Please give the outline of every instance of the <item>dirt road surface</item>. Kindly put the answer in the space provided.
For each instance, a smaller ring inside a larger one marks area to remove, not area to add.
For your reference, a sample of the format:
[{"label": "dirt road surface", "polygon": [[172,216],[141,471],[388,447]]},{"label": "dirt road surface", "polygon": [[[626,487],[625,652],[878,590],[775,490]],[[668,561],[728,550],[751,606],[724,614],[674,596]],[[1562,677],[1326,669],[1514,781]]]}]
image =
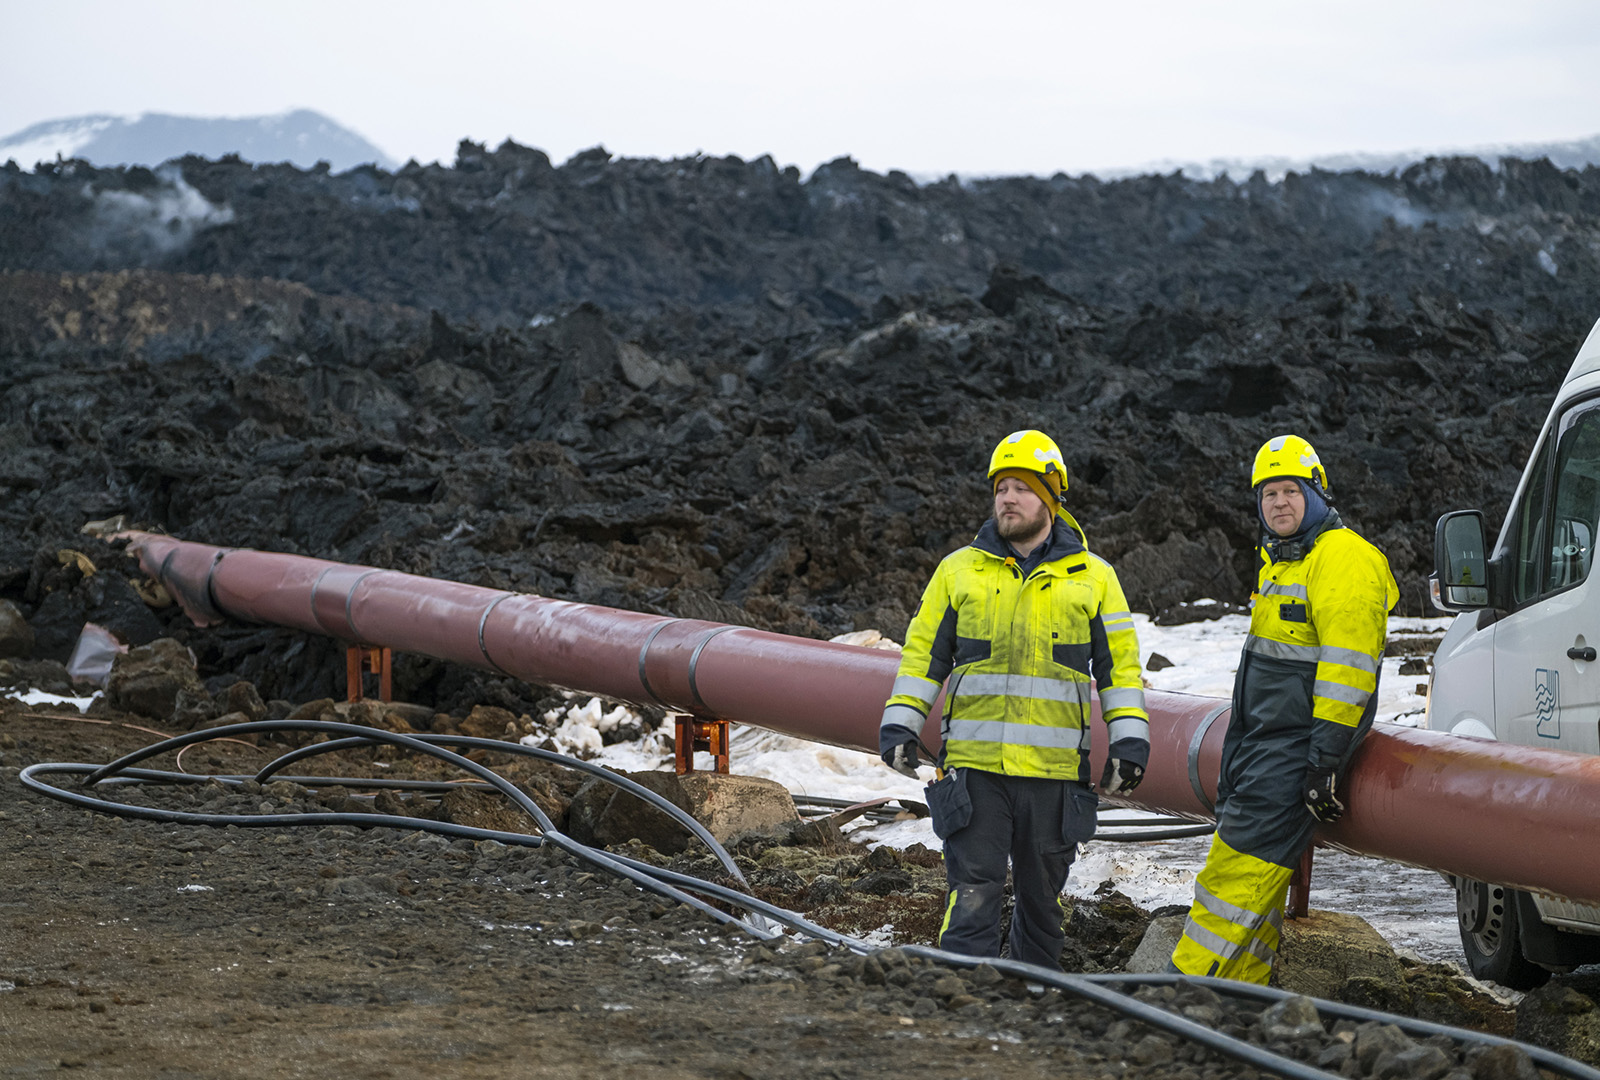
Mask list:
[{"label": "dirt road surface", "polygon": [[[555,853],[385,829],[218,829],[121,820],[49,800],[23,788],[18,769],[37,760],[102,762],[156,738],[133,728],[51,718],[17,705],[0,711],[0,867],[0,1076],[33,1076],[67,1069],[116,1077],[349,1076],[857,1077],[878,1075],[1051,1077],[1239,1075],[1231,1064],[1181,1045],[1146,1043],[1125,1024],[1106,1040],[1111,1014],[1001,980],[906,964],[904,986],[811,943],[776,952]],[[264,748],[210,743],[185,755],[190,771],[242,772],[266,757]]]}]

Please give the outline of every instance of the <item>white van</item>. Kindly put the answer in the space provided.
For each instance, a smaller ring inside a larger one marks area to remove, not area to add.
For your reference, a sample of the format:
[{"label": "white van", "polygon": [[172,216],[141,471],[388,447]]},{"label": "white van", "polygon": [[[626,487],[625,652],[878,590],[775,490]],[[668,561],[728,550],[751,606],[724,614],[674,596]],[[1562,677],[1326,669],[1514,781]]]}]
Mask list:
[{"label": "white van", "polygon": [[[1496,544],[1487,556],[1482,515],[1477,511],[1454,511],[1439,519],[1435,540],[1434,602],[1443,610],[1459,613],[1437,649],[1430,681],[1427,727],[1435,730],[1587,754],[1600,753],[1600,663],[1600,574],[1591,575],[1600,511],[1600,325],[1597,321],[1564,380],[1520,482]],[[1463,945],[1473,974],[1516,989],[1529,989],[1546,981],[1550,973],[1600,961],[1600,907],[1463,879],[1453,879]]]}]

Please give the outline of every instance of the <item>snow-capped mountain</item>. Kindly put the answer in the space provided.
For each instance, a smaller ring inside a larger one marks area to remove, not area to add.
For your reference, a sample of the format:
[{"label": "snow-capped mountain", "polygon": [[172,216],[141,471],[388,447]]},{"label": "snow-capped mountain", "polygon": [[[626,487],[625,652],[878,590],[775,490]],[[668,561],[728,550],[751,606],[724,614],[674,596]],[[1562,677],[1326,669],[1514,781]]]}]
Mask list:
[{"label": "snow-capped mountain", "polygon": [[214,158],[234,152],[248,161],[264,163],[289,162],[306,168],[326,160],[336,172],[369,162],[392,168],[395,163],[366,139],[317,112],[303,109],[270,116],[238,118],[190,117],[151,113],[135,117],[93,115],[41,122],[0,140],[0,163],[13,159],[23,169],[31,169],[37,162],[76,157],[103,166],[140,164],[154,165],[189,153]]},{"label": "snow-capped mountain", "polygon": [[1464,148],[1441,148],[1388,152],[1350,152],[1295,158],[1285,156],[1215,159],[1203,163],[1169,159],[1128,169],[1097,170],[1097,175],[1107,178],[1155,173],[1165,175],[1177,171],[1196,179],[1210,179],[1224,175],[1243,181],[1256,170],[1262,170],[1269,180],[1278,180],[1289,172],[1305,173],[1314,168],[1329,171],[1361,170],[1378,174],[1400,171],[1429,157],[1477,157],[1493,167],[1504,157],[1530,161],[1546,157],[1558,168],[1580,169],[1591,165],[1600,166],[1600,135],[1568,141],[1486,145]]}]

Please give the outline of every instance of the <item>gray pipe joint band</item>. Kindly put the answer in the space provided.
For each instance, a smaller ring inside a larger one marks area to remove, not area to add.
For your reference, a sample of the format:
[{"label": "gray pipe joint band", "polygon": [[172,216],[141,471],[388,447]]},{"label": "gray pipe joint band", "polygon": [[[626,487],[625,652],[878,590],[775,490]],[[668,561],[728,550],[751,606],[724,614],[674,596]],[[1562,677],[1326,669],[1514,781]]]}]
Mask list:
[{"label": "gray pipe joint band", "polygon": [[1231,702],[1216,706],[1197,727],[1188,747],[1187,756],[1188,774],[1192,789],[1198,801],[1209,811],[1214,812],[1215,806],[1205,793],[1199,772],[1199,755],[1202,744],[1212,724],[1225,712],[1231,708]]}]

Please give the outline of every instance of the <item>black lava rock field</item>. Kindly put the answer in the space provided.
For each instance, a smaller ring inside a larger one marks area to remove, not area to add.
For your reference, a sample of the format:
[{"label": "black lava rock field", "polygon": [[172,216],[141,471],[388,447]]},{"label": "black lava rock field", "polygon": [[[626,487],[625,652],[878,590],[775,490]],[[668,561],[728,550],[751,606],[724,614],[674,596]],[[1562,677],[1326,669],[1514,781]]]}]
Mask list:
[{"label": "black lava rock field", "polygon": [[[196,540],[304,553],[590,602],[822,635],[870,627],[898,637],[933,566],[987,516],[986,455],[1007,431],[1039,426],[1062,442],[1071,472],[1070,500],[1095,549],[1116,564],[1135,609],[1156,613],[1202,596],[1239,603],[1248,593],[1254,533],[1246,476],[1253,449],[1276,432],[1302,431],[1321,451],[1345,519],[1386,551],[1402,586],[1401,613],[1424,614],[1434,518],[1447,509],[1479,505],[1497,522],[1560,378],[1600,310],[1600,170],[1560,171],[1545,162],[1428,160],[1397,176],[1315,173],[1281,180],[1030,178],[924,184],[835,161],[805,179],[764,159],[614,160],[598,148],[557,167],[535,149],[462,144],[456,165],[330,172],[186,158],[159,169],[96,169],[80,161],[0,174],[0,588],[36,625],[39,658],[63,659],[84,616],[115,622],[135,643],[172,629],[170,616],[137,612],[128,581],[85,586],[57,557],[87,520],[114,517]],[[291,643],[289,634],[207,638],[210,674]],[[317,670],[261,691],[298,701],[330,691],[338,669],[331,649]],[[439,670],[415,664],[400,677],[418,701],[442,693]]]}]

